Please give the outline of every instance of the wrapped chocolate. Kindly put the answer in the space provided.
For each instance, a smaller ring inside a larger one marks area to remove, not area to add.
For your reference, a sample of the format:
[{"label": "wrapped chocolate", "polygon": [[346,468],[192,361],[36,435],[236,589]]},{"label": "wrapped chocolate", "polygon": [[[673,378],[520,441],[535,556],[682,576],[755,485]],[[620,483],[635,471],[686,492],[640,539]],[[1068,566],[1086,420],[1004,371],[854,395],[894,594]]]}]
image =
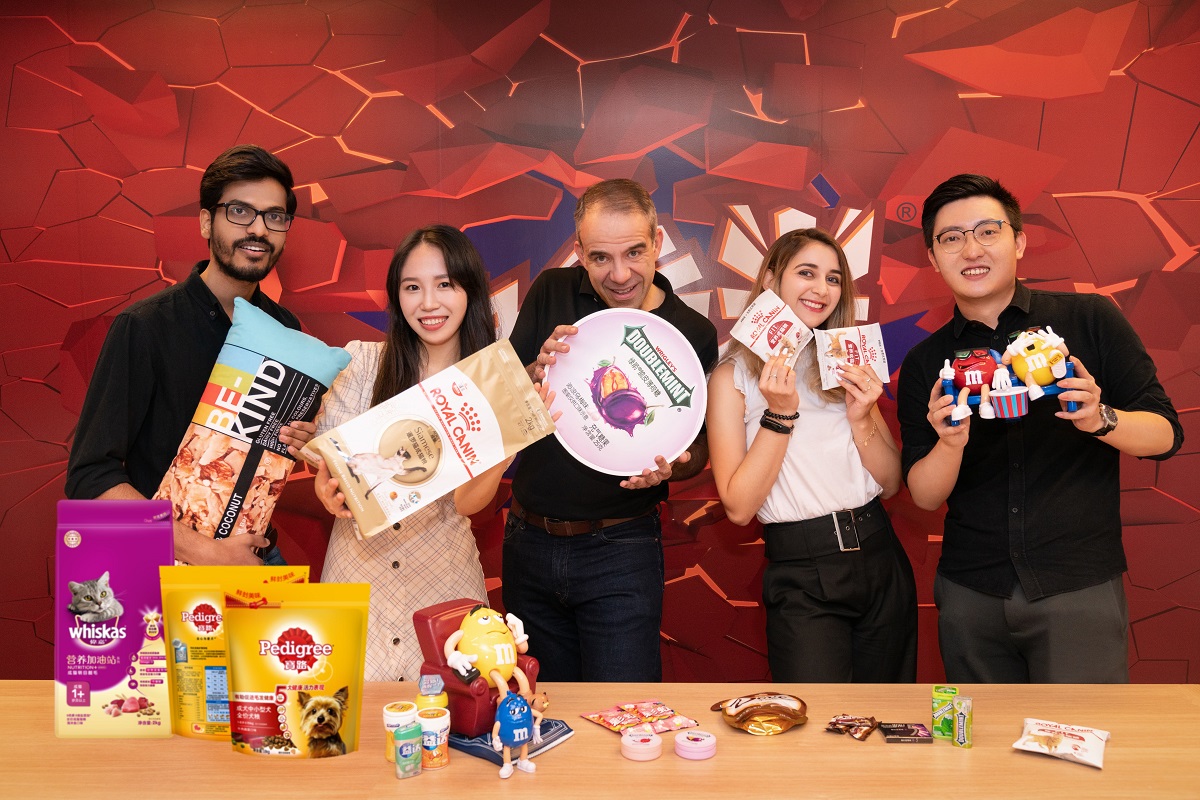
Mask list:
[{"label": "wrapped chocolate", "polygon": [[865,740],[880,725],[874,717],[866,717],[847,715],[834,716],[826,727],[826,731],[841,734],[847,734],[860,741]]},{"label": "wrapped chocolate", "polygon": [[793,695],[763,692],[729,699],[715,703],[710,710],[721,711],[723,720],[731,726],[755,735],[775,735],[805,723],[807,707],[803,700]]},{"label": "wrapped chocolate", "polygon": [[1052,756],[1102,769],[1106,743],[1110,736],[1109,731],[1069,725],[1031,718],[1025,718],[1022,736],[1013,744],[1013,748]]}]

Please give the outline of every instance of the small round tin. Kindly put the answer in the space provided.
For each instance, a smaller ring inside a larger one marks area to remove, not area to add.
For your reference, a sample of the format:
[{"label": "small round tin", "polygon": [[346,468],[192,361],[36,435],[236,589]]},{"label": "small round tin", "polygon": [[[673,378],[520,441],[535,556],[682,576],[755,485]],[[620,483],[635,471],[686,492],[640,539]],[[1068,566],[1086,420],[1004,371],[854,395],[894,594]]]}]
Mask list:
[{"label": "small round tin", "polygon": [[716,752],[716,738],[713,734],[700,730],[682,731],[675,736],[674,748],[677,755],[684,758],[694,760],[703,760],[713,757]]},{"label": "small round tin", "polygon": [[650,761],[658,758],[662,752],[662,739],[658,734],[648,733],[628,732],[622,735],[621,744],[621,753],[627,759],[637,761]]}]

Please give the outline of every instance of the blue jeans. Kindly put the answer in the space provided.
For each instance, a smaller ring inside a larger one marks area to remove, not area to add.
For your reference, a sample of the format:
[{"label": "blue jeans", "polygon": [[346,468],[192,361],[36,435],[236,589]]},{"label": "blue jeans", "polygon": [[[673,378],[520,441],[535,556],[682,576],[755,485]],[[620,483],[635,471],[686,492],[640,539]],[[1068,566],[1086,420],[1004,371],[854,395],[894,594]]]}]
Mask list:
[{"label": "blue jeans", "polygon": [[288,565],[277,545],[271,545],[267,551],[262,556],[263,564],[267,566],[281,566]]},{"label": "blue jeans", "polygon": [[554,536],[510,514],[506,522],[503,550],[503,599],[506,610],[521,618],[529,638],[530,654],[540,661],[539,679],[550,681],[601,681],[656,682],[661,680],[660,635],[664,579],[664,564],[659,516],[655,513],[589,534],[566,537]]}]

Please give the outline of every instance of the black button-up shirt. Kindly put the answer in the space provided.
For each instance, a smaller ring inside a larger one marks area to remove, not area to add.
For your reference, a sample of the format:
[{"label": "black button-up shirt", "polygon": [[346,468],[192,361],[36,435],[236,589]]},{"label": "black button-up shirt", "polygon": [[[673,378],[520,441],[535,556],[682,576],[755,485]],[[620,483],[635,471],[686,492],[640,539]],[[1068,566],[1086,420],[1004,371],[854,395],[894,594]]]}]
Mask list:
[{"label": "black button-up shirt", "polygon": [[[557,519],[574,520],[633,517],[646,513],[669,495],[667,483],[644,489],[630,490],[619,486],[625,478],[601,473],[582,464],[567,452],[556,437],[549,436],[535,443],[522,452],[512,486],[513,493],[523,507],[535,514]],[[586,316],[608,307],[594,290],[583,265],[573,267],[548,269],[539,274],[527,293],[509,339],[523,364],[533,364],[546,340],[558,325],[573,324]],[[666,294],[661,305],[650,312],[674,325],[694,348],[706,373],[713,368],[718,354],[716,330],[712,323],[677,297],[666,277],[656,271],[653,283]]]},{"label": "black button-up shirt", "polygon": [[[200,277],[208,262],[199,262],[185,280],[126,308],[114,319],[92,375],[69,457],[66,487],[67,497],[89,500],[122,483],[128,483],[145,496],[152,497],[171,464],[201,398],[231,323],[219,301]],[[300,330],[298,318],[256,288],[250,302],[289,328]]]},{"label": "black button-up shirt", "polygon": [[[1009,597],[1017,579],[1029,600],[1099,584],[1125,572],[1126,562],[1121,540],[1119,451],[1053,415],[1061,408],[1056,396],[1030,401],[1030,414],[1017,420],[982,420],[975,411],[955,488],[948,497],[939,573],[960,585],[995,596]],[[1183,432],[1175,410],[1157,378],[1155,365],[1127,320],[1109,300],[1101,296],[1031,290],[1019,283],[1011,304],[1001,313],[996,330],[965,318],[956,306],[953,319],[909,351],[901,369],[897,390],[904,476],[939,440],[926,418],[931,388],[939,381],[939,371],[956,350],[986,347],[1003,353],[1011,334],[1033,327],[1051,327],[1094,377],[1102,392],[1102,401],[1121,411],[1149,411],[1167,418],[1176,433],[1171,449],[1152,458],[1166,459],[1182,446]]]}]

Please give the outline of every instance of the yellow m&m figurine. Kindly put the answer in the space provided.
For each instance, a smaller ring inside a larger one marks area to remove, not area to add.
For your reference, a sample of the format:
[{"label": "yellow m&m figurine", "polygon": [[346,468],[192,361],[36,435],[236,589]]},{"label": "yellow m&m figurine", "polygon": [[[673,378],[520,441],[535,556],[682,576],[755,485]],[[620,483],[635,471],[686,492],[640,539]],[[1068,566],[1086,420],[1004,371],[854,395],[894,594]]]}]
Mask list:
[{"label": "yellow m&m figurine", "polygon": [[1002,364],[1011,365],[1016,377],[1028,387],[1030,400],[1036,400],[1045,394],[1043,387],[1047,387],[1066,376],[1069,352],[1063,340],[1048,326],[1043,329],[1024,331],[1011,342],[1002,358]]},{"label": "yellow m&m figurine", "polygon": [[526,675],[517,667],[517,655],[528,651],[528,636],[524,633],[522,621],[511,613],[504,618],[495,610],[479,604],[465,616],[460,626],[446,641],[444,649],[447,664],[461,675],[466,683],[482,674],[491,687],[505,688],[509,679],[516,675],[519,687],[528,687]]}]

